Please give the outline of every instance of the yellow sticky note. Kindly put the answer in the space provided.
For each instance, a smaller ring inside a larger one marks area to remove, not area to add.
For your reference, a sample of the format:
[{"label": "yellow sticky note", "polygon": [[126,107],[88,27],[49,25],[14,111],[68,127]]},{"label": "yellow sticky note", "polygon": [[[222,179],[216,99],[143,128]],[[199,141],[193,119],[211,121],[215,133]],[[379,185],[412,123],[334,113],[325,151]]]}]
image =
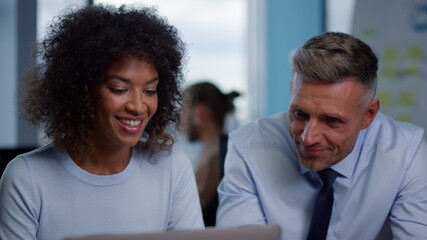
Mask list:
[{"label": "yellow sticky note", "polygon": [[395,116],[395,119],[401,121],[408,122],[412,122],[412,116],[411,116],[407,114],[399,114]]},{"label": "yellow sticky note", "polygon": [[398,74],[397,68],[393,67],[383,67],[381,72],[380,73],[380,78],[385,80],[396,79]]},{"label": "yellow sticky note", "polygon": [[424,47],[422,46],[409,46],[406,53],[406,57],[408,60],[419,61],[423,60],[425,58],[425,54]]},{"label": "yellow sticky note", "polygon": [[388,62],[396,62],[398,60],[399,54],[399,48],[393,46],[389,46],[384,49],[383,57],[383,61]]},{"label": "yellow sticky note", "polygon": [[406,91],[402,91],[399,96],[399,100],[398,101],[400,105],[411,107],[415,106],[416,100],[416,93],[413,91],[408,90]]},{"label": "yellow sticky note", "polygon": [[422,69],[419,67],[405,67],[403,70],[404,75],[407,76],[413,77],[416,76],[421,76],[422,74]]},{"label": "yellow sticky note", "polygon": [[392,105],[392,93],[389,91],[380,91],[382,92],[378,92],[378,97],[380,100],[382,106],[388,106]]}]

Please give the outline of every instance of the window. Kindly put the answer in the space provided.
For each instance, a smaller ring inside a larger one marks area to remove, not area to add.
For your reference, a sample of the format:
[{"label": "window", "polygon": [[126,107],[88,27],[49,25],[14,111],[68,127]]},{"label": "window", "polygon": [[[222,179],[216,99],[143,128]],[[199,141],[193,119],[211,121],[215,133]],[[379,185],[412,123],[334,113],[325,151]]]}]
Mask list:
[{"label": "window", "polygon": [[352,31],[353,18],[355,5],[356,0],[326,0],[326,31],[337,31],[347,33],[351,33]]},{"label": "window", "polygon": [[96,0],[93,4],[103,3],[118,6],[125,4],[142,4],[148,6],[156,6],[160,15],[167,18],[170,24],[174,25],[180,32],[183,40],[188,46],[187,51],[188,59],[184,73],[185,77],[185,85],[202,80],[209,80],[213,82],[225,93],[235,90],[241,93],[241,96],[235,100],[236,110],[236,116],[238,120],[247,118],[248,110],[248,101],[246,73],[246,0],[235,0],[231,1],[227,0],[182,0],[178,1],[174,0],[149,0],[143,1],[121,0]]},{"label": "window", "polygon": [[37,9],[37,39],[41,39],[50,21],[56,16],[60,13],[60,11],[72,5],[76,7],[83,6],[87,4],[87,0],[38,0],[37,3],[38,4]]}]

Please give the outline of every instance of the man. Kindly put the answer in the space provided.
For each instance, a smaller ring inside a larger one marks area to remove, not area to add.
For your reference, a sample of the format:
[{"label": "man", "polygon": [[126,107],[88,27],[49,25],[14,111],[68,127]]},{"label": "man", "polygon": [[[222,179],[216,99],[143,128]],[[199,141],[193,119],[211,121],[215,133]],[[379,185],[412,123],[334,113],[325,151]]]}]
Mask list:
[{"label": "man", "polygon": [[[218,189],[220,200],[217,219],[218,226],[239,226],[255,224],[279,224],[282,229],[282,239],[375,239],[388,218],[391,222],[392,235],[397,239],[427,239],[427,148],[422,129],[410,124],[398,122],[379,112],[380,102],[375,97],[377,68],[378,62],[370,47],[361,41],[347,34],[328,32],[311,39],[295,52],[292,65],[291,99],[288,113],[283,113],[257,120],[231,133],[229,137],[229,146],[225,164],[225,175]],[[328,180],[324,175],[333,176]],[[330,209],[324,209],[330,203]]]},{"label": "man", "polygon": [[189,142],[200,141],[202,146],[195,169],[195,175],[201,204],[205,226],[215,226],[216,212],[218,204],[217,188],[222,175],[221,171],[222,165],[220,145],[220,137],[225,133],[225,122],[227,114],[234,112],[235,108],[233,100],[240,95],[235,91],[225,94],[214,84],[207,81],[203,81],[188,86],[184,91],[183,109],[180,121],[180,130],[187,135]]}]

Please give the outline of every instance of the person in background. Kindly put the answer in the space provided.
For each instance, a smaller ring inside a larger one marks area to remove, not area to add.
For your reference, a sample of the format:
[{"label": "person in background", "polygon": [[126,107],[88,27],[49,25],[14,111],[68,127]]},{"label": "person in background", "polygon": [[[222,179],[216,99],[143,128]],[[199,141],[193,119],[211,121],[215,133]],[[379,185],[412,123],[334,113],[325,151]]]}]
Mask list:
[{"label": "person in background", "polygon": [[22,239],[57,240],[72,236],[131,233],[180,229],[199,229],[204,227],[197,189],[191,165],[185,154],[174,147],[172,133],[168,127],[179,119],[179,103],[181,99],[182,63],[186,47],[180,39],[176,28],[170,25],[152,8],[121,7],[117,8],[106,5],[96,5],[77,9],[69,9],[52,22],[46,37],[38,46],[37,52],[42,60],[28,75],[21,88],[21,114],[31,122],[43,128],[51,143],[17,157],[9,163],[0,182],[0,239]]},{"label": "person in background", "polygon": [[391,234],[393,239],[427,239],[427,147],[423,129],[408,123],[399,122],[379,112],[380,103],[376,96],[378,60],[369,46],[360,40],[348,34],[327,32],[310,39],[295,52],[292,61],[291,95],[289,111],[256,120],[229,134],[229,146],[225,162],[225,175],[218,189],[220,200],[217,219],[217,226],[241,226],[255,224],[277,224],[281,226],[283,239],[376,239],[386,221],[391,222]]},{"label": "person in background", "polygon": [[240,95],[235,91],[225,94],[220,91],[217,86],[210,82],[199,82],[187,87],[184,91],[183,109],[180,122],[180,130],[186,134],[190,142],[196,141],[200,141],[202,145],[200,154],[195,169],[195,173],[202,209],[204,220],[206,226],[215,226],[216,211],[218,202],[216,189],[222,176],[222,164],[220,146],[220,137],[224,137],[226,133],[225,126],[226,115],[234,112],[235,108],[233,102],[234,99]]}]

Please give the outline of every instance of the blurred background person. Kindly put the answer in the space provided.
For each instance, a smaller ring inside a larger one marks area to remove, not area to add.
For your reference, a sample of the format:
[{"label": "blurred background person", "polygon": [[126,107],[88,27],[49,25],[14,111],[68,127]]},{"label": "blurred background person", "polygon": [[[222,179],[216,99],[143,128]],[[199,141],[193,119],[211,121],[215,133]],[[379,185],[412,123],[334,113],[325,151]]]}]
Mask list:
[{"label": "blurred background person", "polygon": [[188,86],[184,91],[183,108],[180,121],[180,131],[185,134],[190,142],[197,141],[201,143],[201,150],[194,165],[194,169],[201,203],[204,220],[206,226],[215,226],[216,209],[218,204],[217,193],[216,189],[222,176],[222,161],[225,150],[227,128],[226,126],[227,118],[234,112],[235,108],[232,100],[241,95],[234,90],[227,94],[222,93],[218,87],[212,83],[207,81],[203,81]]}]

